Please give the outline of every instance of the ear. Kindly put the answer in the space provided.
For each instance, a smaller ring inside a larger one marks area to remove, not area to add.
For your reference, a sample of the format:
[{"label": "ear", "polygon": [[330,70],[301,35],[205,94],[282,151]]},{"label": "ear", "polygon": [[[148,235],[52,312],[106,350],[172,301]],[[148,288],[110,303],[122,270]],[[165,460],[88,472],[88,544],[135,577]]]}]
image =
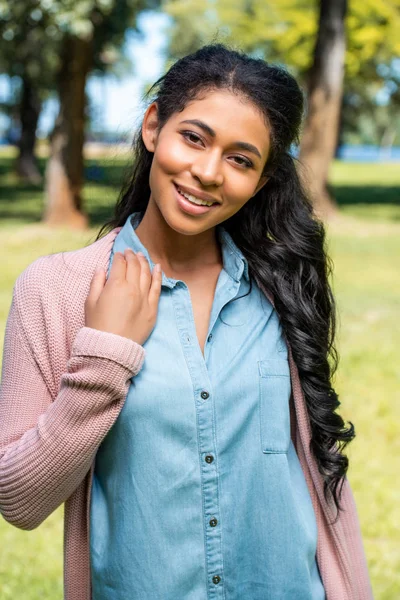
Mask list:
[{"label": "ear", "polygon": [[252,196],[253,198],[268,181],[271,178],[268,176],[263,176],[261,177],[260,178],[259,183],[258,183],[255,191]]},{"label": "ear", "polygon": [[157,133],[158,119],[158,108],[156,102],[153,102],[147,109],[143,118],[142,129],[142,137],[144,144],[149,152],[154,152],[158,135]]}]

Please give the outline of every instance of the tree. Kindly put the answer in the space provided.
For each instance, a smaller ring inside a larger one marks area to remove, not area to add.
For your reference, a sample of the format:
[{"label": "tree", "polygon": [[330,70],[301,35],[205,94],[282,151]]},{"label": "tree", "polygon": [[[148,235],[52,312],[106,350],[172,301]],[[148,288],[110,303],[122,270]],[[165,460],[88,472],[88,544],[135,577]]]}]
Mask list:
[{"label": "tree", "polygon": [[86,78],[92,66],[93,54],[93,41],[92,36],[82,38],[66,33],[63,39],[61,59],[61,65],[58,75],[58,91],[60,106],[59,112],[51,138],[51,154],[46,166],[46,207],[43,220],[50,225],[62,225],[74,228],[86,228],[88,224],[88,219],[83,209],[81,194],[84,173],[83,152],[86,98],[85,93]]},{"label": "tree", "polygon": [[52,87],[54,73],[57,63],[57,55],[60,36],[60,32],[52,25],[48,15],[41,10],[39,2],[28,2],[19,0],[4,3],[0,0],[0,71],[12,77],[18,77],[20,81],[19,92],[18,96],[15,100],[19,106],[18,117],[21,132],[18,144],[19,152],[16,162],[16,170],[22,179],[32,183],[40,183],[41,178],[35,158],[34,151],[36,138],[36,129],[43,101],[49,94]]},{"label": "tree", "polygon": [[61,224],[74,227],[86,227],[88,220],[82,205],[81,191],[83,183],[83,146],[86,118],[85,84],[89,72],[93,70],[100,74],[113,69],[117,63],[122,64],[120,49],[123,44],[126,30],[130,28],[137,29],[136,19],[140,10],[157,8],[159,0],[14,0],[10,2],[0,0],[0,71],[11,76],[17,75],[21,81],[20,108],[21,137],[20,144],[19,172],[37,181],[38,173],[34,156],[35,131],[41,104],[48,93],[56,87],[60,106],[59,112],[51,139],[51,154],[46,171],[46,194],[44,220],[50,224]]},{"label": "tree", "polygon": [[[170,60],[174,60],[196,49],[202,44],[212,41],[217,37],[271,62],[285,64],[298,79],[300,84],[307,89],[314,60],[314,51],[318,34],[318,11],[319,3],[306,0],[278,0],[271,2],[264,0],[218,0],[211,5],[207,0],[166,0],[165,9],[172,18],[169,48]],[[371,136],[377,143],[385,135],[384,140],[395,138],[394,124],[400,108],[400,68],[395,69],[393,57],[400,55],[400,0],[365,0],[350,3],[347,13],[346,28],[347,49],[344,60],[344,94],[341,104],[341,137],[345,140],[360,141],[364,139],[365,114],[370,114]],[[383,109],[377,100],[377,95],[384,90],[387,92],[388,101]],[[387,128],[381,134],[381,122],[387,122]],[[335,3],[337,11],[342,0]],[[331,198],[329,209],[335,204]],[[385,134],[389,127],[391,132]]]},{"label": "tree", "polygon": [[320,0],[320,11],[318,33],[314,53],[314,60],[308,75],[308,110],[300,147],[300,160],[308,169],[308,186],[313,197],[315,212],[321,217],[330,217],[335,211],[335,206],[327,187],[329,168],[336,149],[343,89],[345,48],[346,46],[344,25],[347,9],[347,0]]},{"label": "tree", "polygon": [[20,113],[21,131],[19,143],[18,142],[19,153],[16,164],[16,170],[20,178],[32,183],[37,184],[41,183],[41,177],[35,157],[35,153],[36,131],[41,110],[41,100],[34,82],[29,78],[28,74],[24,74],[22,81],[22,91],[20,105]]},{"label": "tree", "polygon": [[58,74],[58,91],[60,106],[59,113],[51,140],[51,154],[46,171],[46,205],[44,221],[52,225],[61,225],[76,228],[87,228],[88,218],[83,208],[82,200],[83,172],[83,146],[86,116],[85,111],[86,106],[85,89],[88,72],[101,62],[102,54],[107,48],[110,52],[110,44],[121,45],[127,28],[137,29],[137,17],[139,12],[147,8],[154,8],[156,0],[105,0],[101,2],[78,0],[66,7],[64,2],[58,0],[53,2],[53,6],[57,5],[57,18],[62,24],[64,31],[60,68]]}]

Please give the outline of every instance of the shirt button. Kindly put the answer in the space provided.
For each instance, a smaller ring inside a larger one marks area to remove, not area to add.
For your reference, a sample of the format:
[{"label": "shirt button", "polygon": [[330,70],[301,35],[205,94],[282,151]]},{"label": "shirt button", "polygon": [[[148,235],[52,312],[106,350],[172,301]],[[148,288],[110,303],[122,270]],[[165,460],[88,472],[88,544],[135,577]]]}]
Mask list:
[{"label": "shirt button", "polygon": [[209,521],[209,523],[211,527],[215,527],[216,526],[218,522],[217,519],[213,518]]},{"label": "shirt button", "polygon": [[213,336],[212,332],[208,337],[207,340],[209,342],[210,342]]},{"label": "shirt button", "polygon": [[220,576],[216,575],[215,576],[214,575],[212,579],[213,583],[215,583],[216,584],[220,582],[221,580]]},{"label": "shirt button", "polygon": [[215,458],[211,455],[208,455],[205,457],[205,461],[208,463],[212,463],[214,459]]},{"label": "shirt button", "polygon": [[201,396],[203,399],[207,399],[209,397],[209,393],[207,391],[203,391],[201,392]]}]

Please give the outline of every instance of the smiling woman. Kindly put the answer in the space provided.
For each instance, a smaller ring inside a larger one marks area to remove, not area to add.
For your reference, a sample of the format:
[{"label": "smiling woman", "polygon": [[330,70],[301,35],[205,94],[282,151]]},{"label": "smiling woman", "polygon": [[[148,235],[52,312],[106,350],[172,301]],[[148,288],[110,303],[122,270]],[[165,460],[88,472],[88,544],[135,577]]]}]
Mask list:
[{"label": "smiling woman", "polygon": [[[169,242],[174,249],[173,256],[163,256],[165,240],[157,236],[158,248],[153,245],[150,252],[161,264],[168,263],[166,270],[173,271],[171,259],[184,265],[191,255],[196,255],[199,267],[208,256],[218,262],[218,249],[213,239],[215,226],[233,216],[258,192],[268,179],[262,172],[267,160],[270,144],[269,128],[265,118],[253,103],[223,90],[210,90],[208,94],[189,103],[180,111],[172,115],[161,129],[157,131],[159,118],[156,101],[152,103],[147,110],[142,123],[142,138],[147,150],[154,154],[150,177],[151,194],[145,215],[136,232],[150,244],[149,233],[160,227],[160,219],[170,225]],[[201,220],[188,219],[188,215],[208,215]],[[196,233],[196,244],[187,236]],[[173,238],[179,237],[179,253]],[[209,206],[198,206],[209,202]],[[185,128],[190,124],[191,130]],[[198,245],[202,246],[201,254]]]},{"label": "smiling woman", "polygon": [[0,510],[8,521],[23,529],[33,529],[65,501],[65,600],[120,600],[124,598],[202,600],[215,597],[230,600],[370,600],[372,596],[355,505],[346,476],[348,461],[342,450],[355,434],[336,411],[339,401],[330,381],[338,363],[335,348],[335,303],[329,283],[330,261],[325,252],[325,231],[301,185],[289,148],[297,141],[303,113],[303,95],[295,80],[286,70],[215,43],[177,61],[149,91],[149,103],[135,137],[133,168],[116,204],[114,218],[102,227],[94,243],[77,251],[46,256],[33,263],[17,278],[5,338],[0,408]]}]

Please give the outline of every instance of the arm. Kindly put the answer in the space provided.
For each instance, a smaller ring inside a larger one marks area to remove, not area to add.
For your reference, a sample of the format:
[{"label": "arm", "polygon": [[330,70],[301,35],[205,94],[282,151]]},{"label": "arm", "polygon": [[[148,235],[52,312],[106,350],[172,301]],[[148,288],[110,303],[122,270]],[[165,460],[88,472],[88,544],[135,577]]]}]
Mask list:
[{"label": "arm", "polygon": [[14,293],[5,333],[0,400],[0,511],[8,522],[22,529],[33,530],[71,495],[87,474],[100,444],[118,416],[129,388],[129,379],[139,371],[144,361],[145,351],[143,347],[130,339],[114,334],[87,327],[79,329],[72,346],[71,355],[61,379],[57,397],[53,401],[36,360],[31,351],[20,318]]}]

